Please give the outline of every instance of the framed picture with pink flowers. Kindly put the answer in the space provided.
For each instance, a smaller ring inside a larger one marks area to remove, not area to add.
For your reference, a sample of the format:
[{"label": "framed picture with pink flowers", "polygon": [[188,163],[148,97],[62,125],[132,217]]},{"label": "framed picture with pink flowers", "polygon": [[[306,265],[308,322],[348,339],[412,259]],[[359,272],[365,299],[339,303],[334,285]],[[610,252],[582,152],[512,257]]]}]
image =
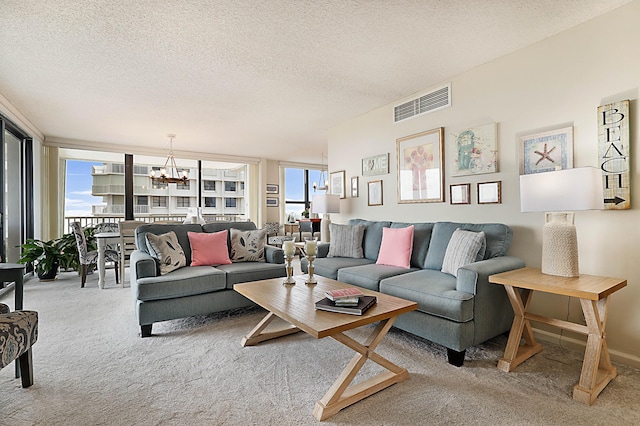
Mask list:
[{"label": "framed picture with pink flowers", "polygon": [[444,128],[437,128],[431,130],[397,139],[398,203],[444,202]]}]

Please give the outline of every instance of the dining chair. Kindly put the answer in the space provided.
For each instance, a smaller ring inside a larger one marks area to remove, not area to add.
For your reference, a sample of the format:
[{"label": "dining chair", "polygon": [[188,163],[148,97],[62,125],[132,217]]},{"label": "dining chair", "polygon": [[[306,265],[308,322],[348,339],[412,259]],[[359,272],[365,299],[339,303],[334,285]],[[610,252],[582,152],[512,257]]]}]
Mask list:
[{"label": "dining chair", "polygon": [[[79,222],[71,222],[71,229],[76,239],[79,257],[79,261],[81,266],[81,287],[85,286],[88,266],[97,264],[98,252],[97,250],[88,251],[87,247],[87,243],[83,229]],[[105,249],[105,262],[113,262],[115,265],[115,273],[116,283],[119,283],[119,268],[118,266],[120,259],[117,251]]]},{"label": "dining chair", "polygon": [[37,311],[19,310],[11,312],[7,305],[0,303],[0,369],[5,367],[15,360],[19,363],[19,371],[22,378],[22,387],[27,388],[33,384],[33,364],[31,347],[36,342],[38,335],[38,315]]},{"label": "dining chair", "polygon": [[124,287],[125,275],[125,268],[129,261],[131,253],[136,249],[135,240],[135,229],[140,226],[147,223],[143,221],[131,220],[123,220],[119,222],[120,242],[120,275],[122,287]]}]

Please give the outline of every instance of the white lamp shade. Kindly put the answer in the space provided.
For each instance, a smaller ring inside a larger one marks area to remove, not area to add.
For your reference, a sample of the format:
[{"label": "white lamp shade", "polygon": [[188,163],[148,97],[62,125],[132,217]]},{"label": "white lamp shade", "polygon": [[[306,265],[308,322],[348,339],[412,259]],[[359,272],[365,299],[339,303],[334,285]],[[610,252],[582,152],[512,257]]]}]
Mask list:
[{"label": "white lamp shade", "polygon": [[339,195],[322,194],[320,195],[314,195],[312,198],[312,211],[315,213],[319,213],[323,214],[328,213],[340,213],[340,199]]},{"label": "white lamp shade", "polygon": [[602,173],[600,169],[593,167],[583,167],[556,171],[524,175],[520,176],[520,195],[522,212],[535,212],[542,211],[546,212],[561,211],[596,210],[604,208],[604,203]]}]

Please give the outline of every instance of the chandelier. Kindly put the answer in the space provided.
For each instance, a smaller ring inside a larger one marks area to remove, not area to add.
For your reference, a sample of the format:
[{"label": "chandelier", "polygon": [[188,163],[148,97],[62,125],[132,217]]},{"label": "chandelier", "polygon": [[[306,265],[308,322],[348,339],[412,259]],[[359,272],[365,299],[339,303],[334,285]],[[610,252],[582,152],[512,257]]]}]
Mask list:
[{"label": "chandelier", "polygon": [[188,170],[185,169],[179,172],[176,164],[172,148],[173,139],[177,136],[174,134],[168,134],[167,136],[170,142],[170,151],[164,166],[160,170],[160,176],[156,176],[156,170],[152,170],[150,176],[153,182],[170,183],[188,182]]},{"label": "chandelier", "polygon": [[321,161],[322,163],[322,168],[319,180],[320,180],[320,186],[315,182],[313,182],[313,187],[314,193],[316,190],[325,191],[328,189],[328,181],[325,167],[324,166],[324,154],[322,153]]}]

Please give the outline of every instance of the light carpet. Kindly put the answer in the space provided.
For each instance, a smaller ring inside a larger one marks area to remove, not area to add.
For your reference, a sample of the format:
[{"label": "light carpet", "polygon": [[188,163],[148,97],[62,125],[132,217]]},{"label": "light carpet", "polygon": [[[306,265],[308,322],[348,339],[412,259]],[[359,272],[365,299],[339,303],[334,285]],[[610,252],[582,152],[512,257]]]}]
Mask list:
[{"label": "light carpet", "polygon": [[[44,283],[31,278],[25,285],[25,308],[39,311],[39,338],[33,350],[35,385],[25,390],[13,376],[13,365],[0,371],[0,425],[318,425],[312,414],[314,405],[324,394],[354,353],[329,338],[318,340],[302,333],[244,348],[240,344],[241,339],[263,317],[264,311],[258,308],[237,312],[168,321],[154,325],[154,337],[140,339],[129,288],[122,289],[111,282],[106,289],[98,290],[95,276],[89,278],[87,288],[81,289],[77,275],[64,272],[56,281]],[[583,354],[553,344],[543,343],[544,350],[508,374],[495,368],[507,342],[503,335],[468,351],[462,369],[447,364],[445,349],[392,328],[377,351],[410,371],[410,378],[349,407],[328,420],[326,424],[355,425],[477,424],[488,425],[640,425],[640,370],[618,364],[619,375],[604,390],[594,405],[588,407],[573,400],[571,391],[579,378]],[[376,365],[368,362],[363,377],[379,371]],[[347,333],[361,339],[372,327]],[[13,294],[3,296],[2,301],[13,307]]]}]

